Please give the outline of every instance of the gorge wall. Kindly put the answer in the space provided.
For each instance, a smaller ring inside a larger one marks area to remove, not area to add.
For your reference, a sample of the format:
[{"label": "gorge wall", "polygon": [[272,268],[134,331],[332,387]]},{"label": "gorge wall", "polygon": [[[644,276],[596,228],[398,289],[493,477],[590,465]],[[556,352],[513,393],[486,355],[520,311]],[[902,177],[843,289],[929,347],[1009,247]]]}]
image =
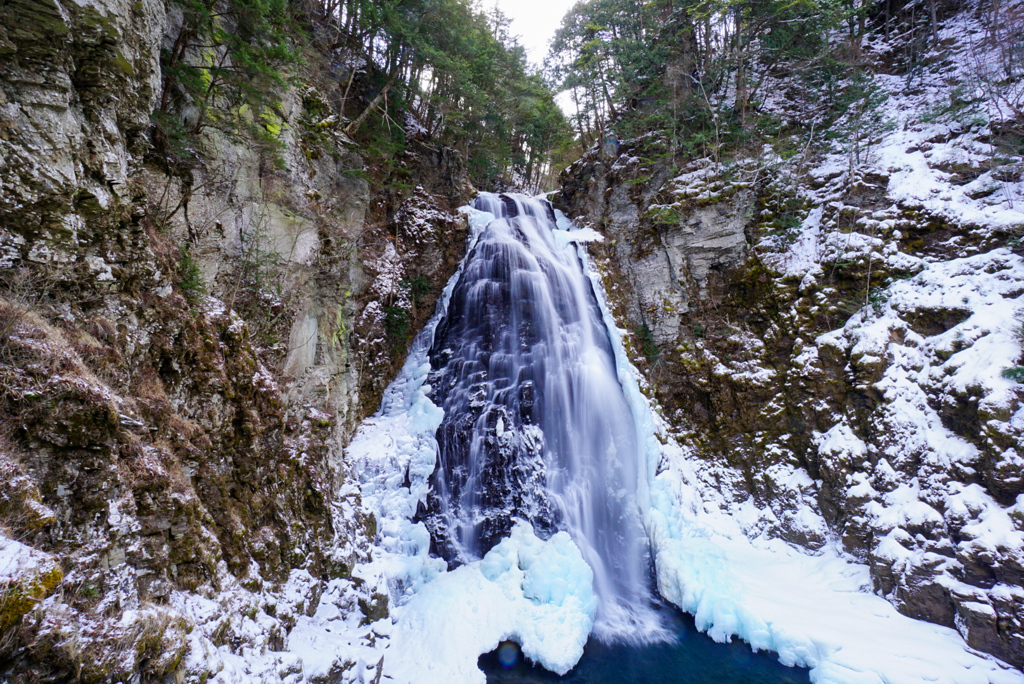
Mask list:
[{"label": "gorge wall", "polygon": [[[281,650],[296,621],[315,610],[329,585],[357,617],[386,614],[386,600],[351,574],[374,533],[374,520],[362,510],[340,452],[357,422],[374,410],[414,331],[420,327],[465,249],[465,221],[451,211],[466,200],[469,189],[459,155],[424,141],[398,161],[408,189],[378,188],[333,111],[343,84],[309,68],[288,89],[278,120],[266,129],[276,139],[274,155],[245,135],[207,128],[190,169],[173,168],[153,144],[152,116],[164,85],[159,52],[170,49],[182,9],[159,2],[27,0],[0,5],[0,533],[0,679],[7,681],[199,681],[232,666],[232,654],[267,653],[263,661],[239,660],[251,675],[277,680],[304,676],[301,663]],[[333,678],[354,665],[340,656],[321,675]]]},{"label": "gorge wall", "polygon": [[[907,615],[957,628],[971,646],[1024,667],[1024,451],[1024,393],[1012,376],[1021,361],[1024,266],[1020,242],[1024,225],[1021,153],[999,136],[1021,124],[986,111],[991,126],[936,112],[936,103],[949,102],[979,74],[957,66],[973,58],[968,35],[977,35],[976,18],[966,11],[949,17],[941,34],[945,52],[930,54],[924,73],[901,71],[893,42],[866,45],[864,57],[885,93],[885,120],[869,133],[869,149],[859,158],[828,134],[800,149],[784,134],[764,146],[704,157],[675,151],[669,131],[606,144],[567,169],[554,203],[607,237],[592,249],[651,395],[682,442],[703,459],[707,485],[725,493],[748,535],[780,538],[811,551],[833,543],[871,567],[873,588]],[[780,131],[800,129],[799,113],[815,107],[792,78],[769,72],[764,89],[760,115],[778,117]]]}]

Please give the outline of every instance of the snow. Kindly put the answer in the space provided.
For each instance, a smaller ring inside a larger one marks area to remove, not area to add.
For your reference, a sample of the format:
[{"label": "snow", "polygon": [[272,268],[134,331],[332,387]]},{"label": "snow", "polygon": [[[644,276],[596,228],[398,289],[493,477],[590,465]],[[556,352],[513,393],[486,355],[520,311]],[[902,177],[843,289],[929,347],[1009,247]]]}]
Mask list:
[{"label": "snow", "polygon": [[[1020,365],[1024,291],[1024,260],[1010,250],[1024,225],[1024,180],[1019,153],[993,146],[997,125],[1013,117],[1000,104],[1021,96],[1024,80],[995,75],[1005,42],[978,39],[987,31],[978,15],[968,9],[943,21],[940,31],[942,50],[929,56],[925,66],[903,75],[877,75],[874,80],[888,98],[880,112],[892,126],[881,126],[857,165],[839,143],[831,152],[779,168],[777,186],[801,201],[800,226],[783,240],[767,235],[755,249],[766,265],[813,302],[812,315],[842,313],[842,327],[805,343],[792,360],[801,380],[819,381],[828,359],[847,358],[845,372],[873,397],[869,427],[840,409],[813,439],[822,477],[828,479],[829,495],[847,500],[848,530],[862,538],[857,552],[894,576],[895,588],[882,579],[880,592],[899,605],[901,589],[925,581],[954,596],[960,611],[1009,619],[1003,584],[988,588],[969,565],[981,562],[998,571],[1024,562],[1020,508],[995,501],[978,480],[994,478],[1012,490],[1022,467],[1020,385],[1002,377],[1003,370]],[[691,494],[673,493],[696,511],[725,510],[757,547],[771,515],[753,503],[732,501],[708,483],[723,471],[709,464],[687,481],[705,497],[698,504]],[[834,307],[839,292],[823,285],[837,262],[869,266],[870,301],[851,316]],[[865,55],[880,62],[893,57],[894,47],[868,40]],[[943,681],[966,681],[959,664],[939,678]],[[968,418],[976,411],[977,435],[954,422]],[[661,476],[682,465],[663,455]],[[733,363],[715,372],[757,372]],[[1018,13],[1024,5],[1010,1],[1005,11]],[[826,546],[821,552],[842,557],[840,549]],[[963,617],[958,618],[959,631],[969,633]],[[947,105],[966,104],[963,115]],[[899,251],[904,240],[915,255]],[[771,101],[769,111],[785,103]]]},{"label": "snow", "polygon": [[370,288],[371,293],[376,301],[396,301],[398,306],[409,306],[408,295],[401,286],[404,275],[403,258],[399,255],[393,242],[388,242],[379,258],[369,263],[368,266],[377,274]]},{"label": "snow", "polygon": [[563,249],[571,243],[575,243],[600,242],[604,240],[604,236],[592,228],[568,229],[554,230],[555,244],[558,249]]},{"label": "snow", "polygon": [[786,254],[782,257],[768,258],[768,264],[791,276],[800,277],[811,275],[820,270],[820,262],[818,242],[820,237],[822,220],[824,208],[820,206],[812,210],[802,222],[799,237]]},{"label": "snow", "polygon": [[855,458],[862,458],[867,452],[867,448],[863,441],[855,435],[845,423],[838,423],[823,434],[815,433],[815,440],[818,444],[819,453],[825,455]]},{"label": "snow", "polygon": [[[893,99],[886,109],[896,116],[896,131],[884,137],[877,151],[877,166],[889,173],[888,197],[907,206],[919,206],[936,215],[945,216],[961,223],[997,227],[1011,227],[1024,223],[1024,211],[1012,200],[1019,199],[1024,191],[1024,184],[995,181],[988,172],[969,183],[960,187],[949,182],[949,174],[936,167],[942,164],[958,163],[976,167],[994,155],[995,149],[974,143],[970,134],[957,124],[920,123],[921,114],[927,103],[948,95],[949,86],[931,74],[924,76],[923,93],[904,92],[904,79],[896,76],[879,76],[885,87],[893,93]],[[948,36],[961,38],[969,28],[962,17],[943,31]],[[994,201],[984,197],[975,199],[980,191],[991,189],[987,186],[999,187]]]},{"label": "snow", "polygon": [[55,566],[55,561],[51,555],[37,550],[17,541],[0,534],[0,585],[25,581],[48,571]]},{"label": "snow", "polygon": [[[427,192],[422,186],[417,186],[414,190],[412,196],[401,205],[396,213],[394,221],[400,228],[405,237],[414,244],[422,244],[432,239],[439,226],[451,225],[458,221],[458,216],[443,211],[438,208],[438,200]],[[415,119],[411,115],[407,115],[411,121]]]},{"label": "snow", "polygon": [[[947,261],[899,252],[900,229],[939,217],[978,236],[1024,227],[1024,180],[1017,171],[996,177],[985,167],[1007,163],[985,140],[987,126],[1001,119],[990,107],[984,124],[971,127],[952,120],[925,122],[924,111],[950,98],[952,72],[922,70],[911,88],[905,76],[878,76],[878,83],[889,96],[884,112],[895,125],[882,131],[857,169],[840,149],[813,161],[810,184],[790,179],[807,209],[787,241],[767,236],[757,248],[763,263],[783,277],[799,281],[798,293],[814,294],[824,263],[864,261],[905,278],[879,281],[871,301],[837,330],[799,347],[794,366],[806,377],[818,372],[818,351],[825,348],[851,360],[846,372],[862,374],[881,397],[871,445],[855,434],[848,416],[837,415],[831,428],[813,435],[822,469],[841,474],[851,463],[870,472],[853,472],[840,495],[864,501],[860,523],[875,535],[870,554],[898,574],[959,561],[930,552],[921,537],[906,531],[955,525],[962,540],[980,555],[1011,565],[1020,559],[1024,536],[1014,519],[1022,505],[1002,507],[978,484],[965,484],[979,458],[978,448],[946,427],[936,407],[971,396],[982,418],[982,432],[1020,439],[1019,387],[1001,376],[1004,369],[1017,365],[1021,354],[1020,326],[1024,302],[1024,261],[1009,251],[950,239],[946,246],[955,257]],[[852,560],[835,542],[813,554],[762,534],[778,515],[751,500],[729,500],[728,468],[701,461],[675,443],[655,415],[651,429],[661,439],[649,440],[650,499],[648,531],[654,541],[659,588],[666,597],[696,616],[698,625],[719,641],[738,636],[758,648],[777,650],[783,662],[809,665],[814,682],[1015,682],[1024,681],[1020,672],[967,648],[957,631],[902,617],[883,596],[873,595],[868,567]],[[991,56],[964,37],[979,26],[970,11],[946,21],[941,37],[961,46],[952,61],[965,67],[957,76],[969,80]],[[1017,590],[1004,585],[982,590],[940,572],[934,582],[960,595],[980,597],[966,608],[979,615],[995,615],[987,597]],[[851,184],[868,177],[887,205],[871,210],[846,204]],[[718,190],[702,168],[677,178],[672,191],[685,184],[687,194],[699,197]],[[756,365],[718,363],[713,372],[738,381],[758,377]],[[797,496],[787,528],[816,525],[816,513]],[[1000,457],[1012,472],[1022,459],[1018,448],[1007,448]],[[782,491],[814,490],[818,483],[790,480],[778,487]],[[822,288],[815,295],[824,309],[837,292]],[[858,217],[854,225],[839,226],[844,211]],[[637,391],[634,406],[642,412],[645,400]],[[952,179],[959,168],[967,179]]]},{"label": "snow", "polygon": [[[967,648],[957,631],[901,616],[885,599],[870,593],[871,582],[867,566],[851,562],[833,545],[815,557],[776,540],[750,541],[727,512],[707,505],[695,471],[698,465],[671,442],[658,450],[670,467],[657,476],[651,486],[652,505],[646,520],[654,547],[659,591],[669,600],[694,615],[698,627],[720,642],[737,635],[756,649],[775,650],[784,664],[810,666],[814,682],[1012,682],[1024,682],[1021,673]],[[918,501],[913,510],[923,519],[937,515]]]},{"label": "snow", "polygon": [[[386,392],[381,411],[363,424],[346,451],[362,484],[362,502],[377,514],[378,538],[373,560],[355,570],[363,580],[385,583],[390,593],[394,625],[384,653],[384,676],[396,682],[485,682],[477,666],[477,656],[494,649],[505,639],[516,639],[526,655],[554,672],[566,672],[579,660],[593,624],[596,604],[592,586],[593,577],[578,548],[564,532],[541,542],[528,525],[518,524],[511,535],[481,559],[448,572],[444,560],[429,557],[430,538],[425,526],[411,521],[419,502],[425,502],[429,478],[437,459],[435,435],[444,413],[429,400],[426,379],[431,367],[426,355],[436,326],[461,272],[461,266],[442,293],[436,314],[414,342],[402,371]],[[471,231],[469,250],[493,215],[467,208]]]},{"label": "snow", "polygon": [[[356,604],[359,594],[352,580],[338,579],[330,581],[315,605],[309,606],[309,600],[316,600],[316,581],[306,570],[293,570],[288,580],[276,591],[251,592],[225,573],[225,583],[220,592],[209,598],[193,593],[173,592],[169,603],[175,617],[191,626],[186,638],[189,646],[184,665],[188,673],[212,672],[210,684],[297,684],[304,681],[367,682],[373,679],[372,667],[380,660],[384,645],[377,642],[389,632],[390,624],[386,619],[370,625],[361,624],[361,614]],[[284,649],[271,643],[275,635],[283,640],[287,636]],[[288,632],[287,624],[295,625]]]},{"label": "snow", "polygon": [[[969,245],[950,261],[901,253],[896,246],[910,213],[978,227],[980,233],[1024,227],[1024,177],[994,176],[995,149],[981,140],[1002,115],[985,101],[987,124],[973,127],[944,117],[925,123],[921,112],[950,97],[949,75],[935,69],[909,77],[878,75],[877,82],[889,97],[884,111],[894,125],[880,132],[857,169],[838,147],[804,170],[815,182],[796,191],[806,208],[791,236],[758,246],[765,265],[799,284],[799,293],[814,293],[826,262],[863,260],[907,278],[876,284],[882,300],[857,312],[839,329],[813,340],[806,335],[794,366],[800,374],[817,373],[819,349],[846,354],[853,369],[879,369],[870,382],[883,399],[876,425],[891,440],[867,443],[842,416],[812,437],[823,469],[840,472],[870,459],[874,468],[850,475],[843,495],[865,501],[860,522],[876,534],[870,553],[900,574],[936,560],[906,529],[956,523],[962,542],[992,554],[1020,554],[1024,536],[1014,518],[1024,517],[1024,495],[1011,507],[1000,506],[979,484],[958,482],[952,474],[973,472],[979,449],[943,426],[936,403],[970,393],[989,418],[983,429],[1013,436],[1024,432],[1024,409],[1014,409],[1016,387],[1000,373],[1020,360],[1019,320],[1024,311],[1024,261],[1004,248],[974,255]],[[217,670],[213,683],[301,680],[484,683],[476,658],[508,638],[519,642],[526,655],[554,672],[565,672],[578,661],[593,624],[595,605],[591,571],[566,533],[542,541],[523,523],[482,559],[449,571],[442,560],[430,557],[427,528],[412,521],[436,462],[435,433],[444,413],[429,400],[427,352],[437,315],[416,340],[379,413],[363,424],[345,453],[360,483],[361,501],[375,513],[377,534],[370,559],[355,567],[353,579],[333,580],[315,606],[307,606],[311,578],[298,571],[278,591],[248,591],[230,581],[216,599],[175,592],[170,605],[197,627],[188,636],[191,662]],[[876,682],[1023,683],[1024,674],[967,647],[956,630],[903,617],[886,599],[873,593],[869,568],[843,552],[816,511],[816,483],[804,470],[783,460],[761,474],[779,494],[775,509],[742,494],[737,471],[700,460],[676,440],[640,390],[641,377],[630,364],[584,244],[603,238],[597,231],[576,228],[559,212],[555,242],[559,249],[576,249],[587,264],[613,340],[619,374],[645,445],[646,471],[638,496],[652,543],[658,589],[669,600],[695,616],[697,626],[719,642],[738,637],[756,649],[776,651],[784,664],[810,666],[812,681],[845,684]],[[726,198],[746,184],[724,180],[721,165],[706,158],[690,165],[669,183],[672,203],[651,207],[666,214]],[[380,321],[385,303],[406,301],[404,256],[390,243],[370,266],[374,299],[361,315]],[[978,21],[968,11],[943,23],[941,36],[964,48],[957,58],[982,83],[993,56],[966,50]],[[423,240],[444,220],[419,187],[396,219],[405,235]],[[941,575],[936,581],[978,600],[964,603],[975,614],[994,614],[987,595],[1022,601],[1022,589],[999,584],[983,591]],[[0,538],[0,582],[43,558],[24,544]],[[771,382],[773,372],[748,361],[717,363],[714,373],[751,386]],[[863,211],[846,204],[850,187],[870,174],[888,205]],[[376,593],[389,596],[390,617],[364,625],[356,601]],[[814,551],[789,545],[772,532],[781,526],[822,542]],[[471,246],[490,215],[464,208],[471,225]],[[283,653],[267,636],[293,621]],[[838,292],[819,288],[815,306],[830,307]],[[951,183],[954,168],[976,169],[968,183]],[[946,317],[947,330],[926,329],[919,321]],[[858,220],[840,230],[838,216],[853,208]],[[1020,449],[1007,448],[1002,457],[1009,465],[1022,461]],[[639,167],[641,159],[623,156],[613,168]],[[458,272],[440,297],[439,312],[447,306]],[[223,314],[223,304],[206,298],[207,315]],[[765,447],[785,458],[783,441]],[[226,624],[232,646],[215,636]],[[778,158],[769,148],[761,159],[774,165]],[[408,131],[420,132],[420,122],[406,120]],[[275,605],[274,616],[261,609],[266,601]],[[786,89],[764,87],[770,98]],[[267,382],[262,367],[253,382]],[[782,105],[766,98],[766,111]]]},{"label": "snow", "polygon": [[807,556],[780,543],[771,548],[755,548],[746,538],[704,525],[672,530],[676,523],[655,510],[650,517],[656,546],[659,590],[669,599],[695,616],[698,627],[721,642],[736,634],[756,648],[777,651],[783,664],[811,666],[813,682],[1008,682],[1023,681],[1020,673],[969,651],[956,631],[901,616],[888,601],[863,591],[871,584],[866,566],[849,563],[832,550],[818,557]]},{"label": "snow", "polygon": [[[853,561],[832,541],[813,553],[758,532],[779,517],[749,500],[733,504],[701,474],[705,466],[674,440],[639,389],[637,370],[631,366],[604,299],[598,274],[588,265],[613,340],[620,378],[646,445],[646,473],[639,496],[653,548],[658,589],[669,600],[695,616],[698,627],[720,642],[739,637],[755,648],[776,651],[784,664],[810,666],[813,682],[849,683],[934,681],[967,684],[1024,682],[1023,674],[968,648],[956,630],[903,617],[887,600],[872,593],[868,566]],[[426,351],[438,319],[436,315],[415,343],[403,371],[388,390],[381,411],[363,425],[347,451],[361,480],[363,502],[377,512],[378,536],[372,561],[355,570],[360,579],[388,589],[393,619],[372,627],[378,647],[354,658],[353,673],[372,678],[382,653],[384,682],[484,682],[476,658],[508,639],[518,640],[527,656],[553,671],[565,672],[578,661],[594,620],[592,577],[578,549],[564,532],[541,542],[523,522],[484,558],[448,572],[444,561],[430,557],[428,530],[411,519],[425,496],[436,458],[434,434],[444,415],[428,398]],[[864,311],[846,327],[808,344],[803,353],[811,366],[818,347],[832,345],[853,349],[862,362],[899,354],[898,373],[930,376],[918,348],[940,345],[959,334],[989,345],[989,370],[970,365],[954,351],[940,383],[986,382],[996,391],[1006,383],[997,371],[1015,353],[1009,321],[1020,306],[1013,296],[1024,276],[1018,257],[1001,252],[946,263],[920,264],[922,271],[912,279],[893,284],[880,316]],[[922,498],[923,481],[894,483],[895,471],[883,457],[874,480],[884,493],[867,480],[851,483],[850,495],[866,495],[875,526],[889,530],[875,552],[897,564],[914,562],[899,525],[939,524],[943,516]],[[899,375],[887,378],[889,391],[912,430],[907,436],[946,459],[970,460],[972,447],[943,431],[941,422],[926,413],[927,405]],[[948,504],[972,521],[964,531],[979,543],[1022,546],[1022,540],[1008,516],[978,485],[952,490]],[[309,672],[330,672],[334,661],[321,655],[331,648],[366,649],[350,636],[327,635],[323,617],[338,614],[322,608],[315,620],[301,620],[290,640]],[[952,329],[930,339],[908,332],[897,346],[889,334],[900,313],[914,307],[964,305],[965,295],[972,315]],[[814,439],[824,459],[864,459],[869,447],[841,421]],[[824,535],[825,524],[800,493],[787,513],[789,526]],[[811,492],[815,483],[801,470],[781,463],[766,474],[784,491]],[[803,245],[808,256],[789,260],[795,276],[810,274],[821,242]],[[560,243],[585,255],[586,232],[574,231]],[[490,215],[467,209],[474,239]],[[439,311],[445,308],[458,273],[442,295]],[[812,234],[820,218],[811,216],[804,225]],[[560,214],[557,227],[569,231],[573,225]],[[992,281],[977,288],[979,272]],[[875,246],[870,239],[846,245]]]}]

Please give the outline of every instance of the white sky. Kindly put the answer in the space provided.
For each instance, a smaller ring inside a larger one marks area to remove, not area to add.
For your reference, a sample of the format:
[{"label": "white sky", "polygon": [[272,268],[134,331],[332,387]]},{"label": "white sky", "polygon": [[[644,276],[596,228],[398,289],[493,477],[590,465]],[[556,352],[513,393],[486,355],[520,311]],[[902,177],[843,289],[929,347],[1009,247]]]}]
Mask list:
[{"label": "white sky", "polygon": [[512,34],[520,36],[520,41],[526,49],[530,60],[538,67],[542,66],[548,47],[548,43],[561,23],[562,18],[577,0],[483,0],[484,7],[498,6],[500,10],[512,20],[510,30]]}]

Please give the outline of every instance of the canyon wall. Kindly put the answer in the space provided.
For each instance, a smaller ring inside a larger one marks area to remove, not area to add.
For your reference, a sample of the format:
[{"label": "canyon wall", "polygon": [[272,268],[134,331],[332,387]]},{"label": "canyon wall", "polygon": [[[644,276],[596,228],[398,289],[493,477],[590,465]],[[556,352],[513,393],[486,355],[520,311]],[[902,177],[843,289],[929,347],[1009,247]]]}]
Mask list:
[{"label": "canyon wall", "polygon": [[[362,509],[341,452],[356,423],[376,409],[383,390],[462,254],[466,227],[454,210],[470,192],[459,155],[426,142],[415,144],[400,162],[409,187],[375,187],[356,146],[345,136],[331,105],[344,85],[328,77],[301,75],[291,84],[267,133],[277,139],[269,151],[244,133],[205,128],[188,168],[172,165],[153,142],[152,116],[165,85],[160,62],[182,20],[180,7],[160,2],[26,0],[0,6],[0,532],[0,677],[7,681],[201,681],[226,667],[232,654],[262,653],[271,680],[303,673],[282,650],[295,621],[315,610],[329,582],[340,588],[351,613],[380,616],[387,603],[351,573],[374,534],[374,519]],[[327,677],[353,666],[340,660]]]},{"label": "canyon wall", "polygon": [[[708,485],[727,494],[748,535],[780,538],[813,552],[830,543],[870,566],[874,591],[888,598],[906,615],[957,628],[971,646],[1024,667],[1024,399],[1020,379],[1024,269],[1021,157],[997,132],[1011,130],[1013,122],[988,126],[933,111],[977,75],[954,67],[971,57],[966,36],[974,20],[967,13],[949,19],[943,54],[932,54],[924,75],[900,71],[892,43],[867,48],[864,60],[878,70],[873,78],[885,90],[884,119],[858,157],[828,132],[800,149],[784,135],[761,148],[731,150],[728,157],[679,153],[667,130],[597,148],[565,171],[554,203],[606,237],[592,251],[649,392],[681,441],[704,461]],[[786,94],[782,99],[766,96],[761,114],[779,117],[781,130],[798,130],[799,88],[784,76],[768,77],[764,90]]]}]

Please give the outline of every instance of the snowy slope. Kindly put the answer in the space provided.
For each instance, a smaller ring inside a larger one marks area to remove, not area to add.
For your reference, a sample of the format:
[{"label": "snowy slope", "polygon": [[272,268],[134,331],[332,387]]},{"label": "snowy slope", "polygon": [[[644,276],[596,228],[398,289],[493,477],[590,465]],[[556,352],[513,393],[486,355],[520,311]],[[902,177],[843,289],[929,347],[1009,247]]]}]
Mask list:
[{"label": "snowy slope", "polygon": [[1024,82],[1022,2],[1002,3],[998,29],[990,27],[992,4],[940,4],[937,38],[903,23],[885,40],[880,29],[857,47],[857,65],[874,102],[839,117],[800,76],[801,64],[757,76],[756,116],[772,130],[760,130],[762,148],[732,146],[718,158],[655,160],[645,139],[621,141],[623,155],[608,165],[594,152],[567,170],[561,197],[612,244],[595,259],[621,325],[632,331],[629,346],[648,383],[643,390],[665,407],[664,440],[675,437],[683,450],[661,455],[656,477],[667,479],[660,535],[669,552],[659,571],[666,592],[705,616],[714,633],[744,633],[743,621],[701,598],[707,572],[677,563],[687,522],[709,525],[707,534],[790,553],[855,562],[862,586],[903,614],[951,628],[976,649],[1024,666],[1024,387],[1012,378],[1024,361],[1024,156]]}]

